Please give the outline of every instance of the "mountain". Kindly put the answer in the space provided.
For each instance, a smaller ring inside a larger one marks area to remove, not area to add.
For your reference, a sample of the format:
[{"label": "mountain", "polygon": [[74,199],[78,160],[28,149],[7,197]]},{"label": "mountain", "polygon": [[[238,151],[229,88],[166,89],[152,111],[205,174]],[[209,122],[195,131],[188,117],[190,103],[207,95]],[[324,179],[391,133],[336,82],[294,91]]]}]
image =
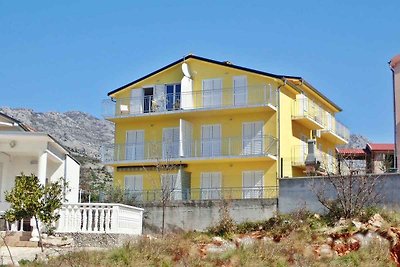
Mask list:
[{"label": "mountain", "polygon": [[36,130],[42,132],[46,132],[54,137],[70,150],[70,151],[79,156],[100,159],[100,148],[102,144],[112,144],[114,136],[114,124],[111,122],[97,118],[87,113],[78,111],[60,112],[36,112],[31,109],[15,108],[17,109],[5,108],[0,108],[0,111],[30,126]]},{"label": "mountain", "polygon": [[367,143],[371,142],[365,137],[361,135],[355,134],[351,134],[350,136],[349,143],[346,145],[344,146],[347,148],[365,148]]},{"label": "mountain", "polygon": [[112,181],[111,169],[107,168],[100,163],[101,149],[101,145],[113,144],[114,134],[114,123],[97,118],[87,113],[78,111],[60,112],[36,112],[31,109],[1,107],[0,111],[28,125],[37,131],[47,133],[51,135],[72,152],[73,156],[81,163],[81,170],[80,185],[82,189],[87,190],[97,189],[108,184]]}]

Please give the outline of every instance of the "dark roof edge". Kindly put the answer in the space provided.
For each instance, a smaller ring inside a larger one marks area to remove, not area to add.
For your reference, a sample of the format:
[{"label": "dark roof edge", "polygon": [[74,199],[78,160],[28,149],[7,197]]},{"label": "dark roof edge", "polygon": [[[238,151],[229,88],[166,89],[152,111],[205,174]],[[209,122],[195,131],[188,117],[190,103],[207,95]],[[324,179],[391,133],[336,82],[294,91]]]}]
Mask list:
[{"label": "dark roof edge", "polygon": [[319,91],[313,86],[305,80],[303,79],[301,79],[304,84],[309,87],[318,95],[333,106],[340,112],[342,111],[342,108],[337,105],[334,103],[323,94]]},{"label": "dark roof edge", "polygon": [[15,123],[17,123],[21,128],[27,132],[28,132],[32,131],[25,125],[20,121],[2,112],[0,112],[0,116],[2,116],[14,122]]},{"label": "dark roof edge", "polygon": [[226,67],[237,69],[265,76],[281,79],[287,78],[292,79],[302,79],[301,77],[293,76],[278,75],[261,71],[244,67],[239,66],[225,63],[226,62],[222,62],[206,58],[193,55],[189,55],[185,57],[176,61],[157,70],[149,74],[131,82],[116,89],[112,91],[107,94],[109,96],[132,85],[152,76],[173,66],[177,64],[185,61],[185,59],[189,59],[191,58],[206,62],[215,64],[220,65]]}]

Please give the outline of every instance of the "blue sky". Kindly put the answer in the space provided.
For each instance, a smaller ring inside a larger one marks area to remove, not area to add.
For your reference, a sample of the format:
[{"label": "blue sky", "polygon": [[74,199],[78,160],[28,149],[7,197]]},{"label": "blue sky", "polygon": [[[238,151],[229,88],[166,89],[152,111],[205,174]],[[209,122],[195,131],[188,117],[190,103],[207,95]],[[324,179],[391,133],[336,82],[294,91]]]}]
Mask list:
[{"label": "blue sky", "polygon": [[14,1],[0,0],[0,106],[31,108],[38,111],[57,111],[80,110],[101,117],[101,102],[108,92],[190,53],[218,60],[228,60],[236,64],[273,73],[301,76],[342,107],[344,111],[337,117],[355,133],[361,134],[376,142],[393,142],[392,76],[387,63],[395,54],[400,54],[400,21],[398,15],[400,4],[399,0],[381,1],[210,1]]}]

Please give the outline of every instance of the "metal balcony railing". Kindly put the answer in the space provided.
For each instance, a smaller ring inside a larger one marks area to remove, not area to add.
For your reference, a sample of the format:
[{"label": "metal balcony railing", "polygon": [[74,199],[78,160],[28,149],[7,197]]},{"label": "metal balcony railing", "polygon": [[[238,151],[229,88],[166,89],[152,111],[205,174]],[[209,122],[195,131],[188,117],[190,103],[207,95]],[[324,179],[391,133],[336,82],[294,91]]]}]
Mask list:
[{"label": "metal balcony railing", "polygon": [[315,102],[312,100],[304,96],[303,98],[299,98],[295,100],[293,105],[292,112],[292,117],[295,118],[308,118],[320,124],[324,123],[323,122],[323,119],[324,109]]},{"label": "metal balcony railing", "polygon": [[[306,156],[307,158],[308,152],[308,147],[306,143],[305,145],[301,145],[293,146],[292,149],[292,165],[295,166],[305,166]],[[330,170],[334,167],[335,161],[334,155],[330,155],[324,151],[316,148],[315,150],[315,154],[317,161],[319,161],[324,169]]]},{"label": "metal balcony railing", "polygon": [[324,121],[323,126],[324,124],[324,129],[321,131],[328,131],[332,133],[337,135],[347,141],[350,139],[350,134],[349,129],[345,126],[339,121],[331,114],[327,112],[326,113],[324,117]]},{"label": "metal balcony railing", "polygon": [[278,187],[274,186],[257,186],[253,187],[234,187],[212,188],[198,188],[176,189],[167,192],[160,189],[148,190],[125,190],[113,192],[93,191],[82,192],[82,199],[86,201],[105,202],[117,202],[130,205],[148,202],[159,202],[163,199],[173,202],[196,200],[218,200],[229,199],[233,200],[242,199],[272,199],[278,197]]},{"label": "metal balcony railing", "polygon": [[[102,113],[105,118],[114,118],[144,115],[154,113],[163,113],[191,110],[214,109],[261,106],[271,106],[276,107],[277,103],[277,89],[270,84],[256,86],[248,86],[240,88],[227,88],[215,90],[198,90],[187,93],[178,92],[169,94],[165,93],[133,98],[119,98],[103,100],[102,107]],[[141,89],[132,89],[136,91]]]},{"label": "metal balcony railing", "polygon": [[[268,135],[250,138],[232,137],[228,137],[217,139],[202,139],[183,142],[175,141],[167,142],[169,141],[160,142],[154,141],[135,144],[128,144],[130,143],[120,144],[106,145],[102,147],[102,163],[108,163],[126,161],[132,162],[137,161],[145,161],[168,160],[187,158],[195,159],[233,157],[277,156],[277,138]],[[180,155],[181,147],[184,151],[184,155]]]}]

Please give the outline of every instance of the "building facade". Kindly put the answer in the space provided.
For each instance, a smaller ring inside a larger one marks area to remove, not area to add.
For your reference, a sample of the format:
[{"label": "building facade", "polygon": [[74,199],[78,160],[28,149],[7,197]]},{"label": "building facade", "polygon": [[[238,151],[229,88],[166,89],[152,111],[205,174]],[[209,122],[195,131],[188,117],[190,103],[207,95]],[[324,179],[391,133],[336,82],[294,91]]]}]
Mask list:
[{"label": "building facade", "polygon": [[65,148],[56,140],[48,134],[40,132],[36,132],[28,126],[0,112],[0,214],[9,208],[9,204],[5,200],[5,192],[10,190],[14,187],[16,177],[23,173],[26,175],[36,175],[41,183],[44,184],[49,181],[55,181],[61,178],[68,183],[69,190],[65,191],[65,202],[78,203],[79,186],[80,164],[71,155],[69,151]]},{"label": "building facade", "polygon": [[315,153],[322,172],[333,172],[336,145],[346,144],[350,133],[335,117],[340,108],[300,77],[276,75],[205,58],[192,55],[183,58],[107,94],[110,98],[103,102],[103,117],[115,123],[115,145],[102,147],[102,159],[105,164],[114,167],[114,180],[116,185],[136,193],[135,197],[145,200],[157,195],[154,190],[174,189],[171,198],[180,199],[215,199],[223,197],[240,198],[267,198],[276,196],[277,178],[304,176],[309,140],[315,140]]}]

